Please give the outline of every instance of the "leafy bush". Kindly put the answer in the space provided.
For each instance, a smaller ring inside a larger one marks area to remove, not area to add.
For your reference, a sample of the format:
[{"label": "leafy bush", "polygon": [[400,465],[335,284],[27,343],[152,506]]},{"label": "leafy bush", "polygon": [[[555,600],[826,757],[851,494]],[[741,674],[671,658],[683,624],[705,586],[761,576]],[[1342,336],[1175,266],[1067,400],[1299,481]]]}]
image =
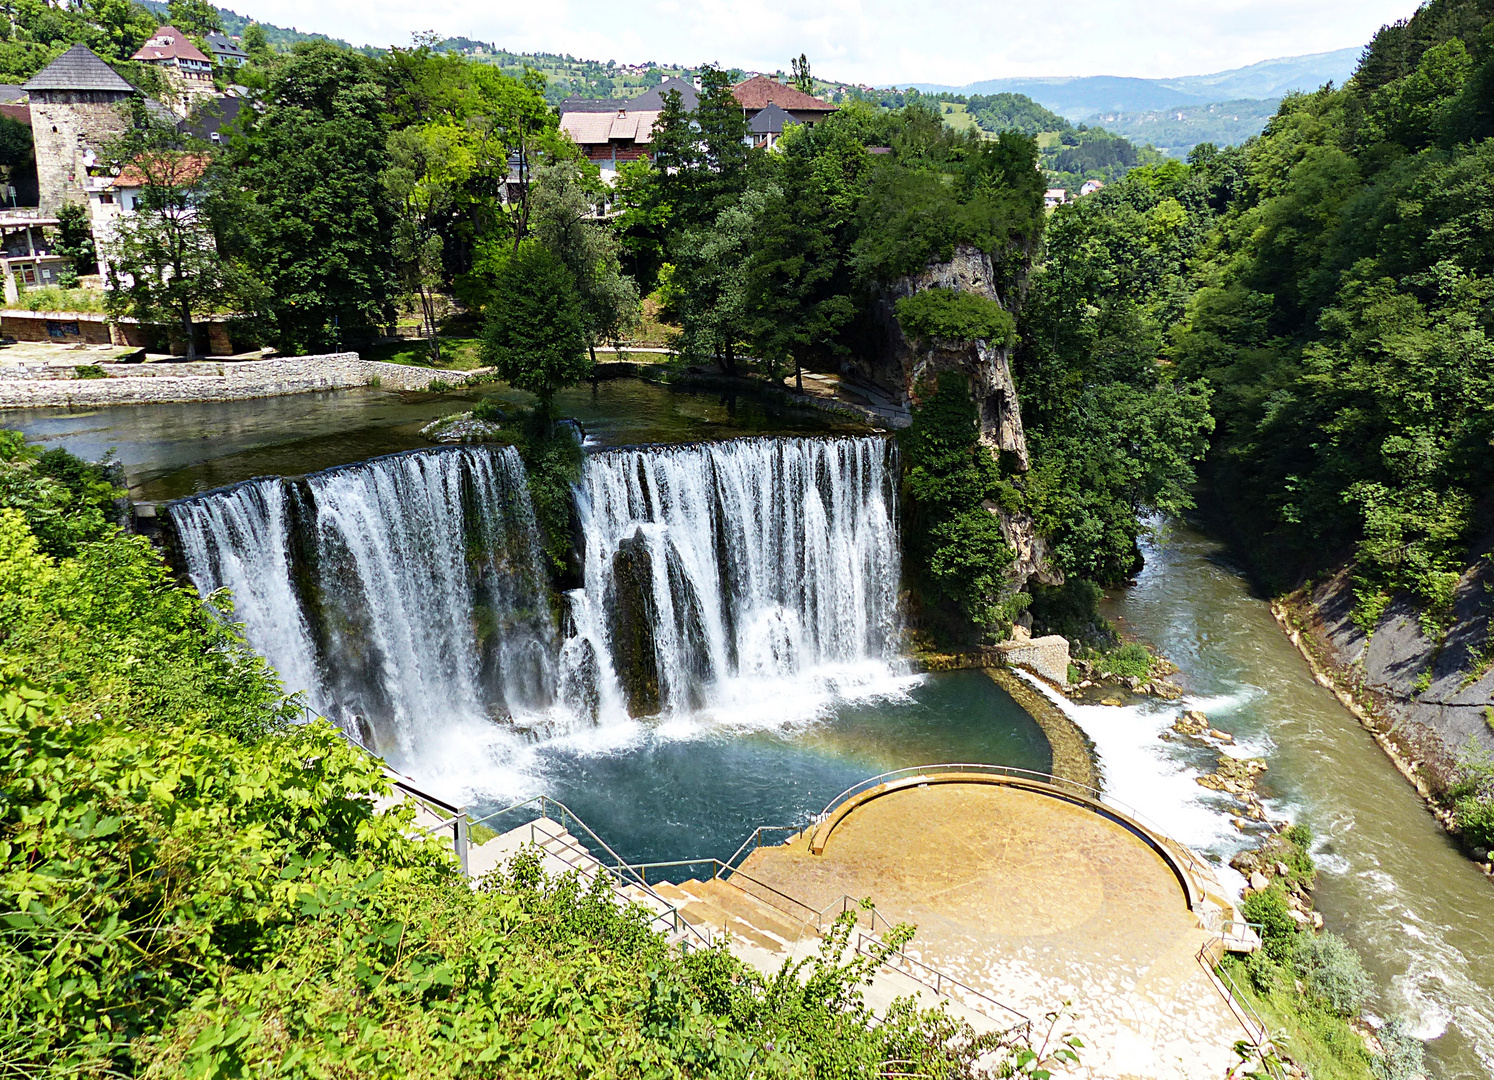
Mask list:
[{"label": "leafy bush", "polygon": [[1098,666],[1103,673],[1109,676],[1125,679],[1132,678],[1146,680],[1150,674],[1152,657],[1145,646],[1135,642],[1125,644],[1100,659]]},{"label": "leafy bush", "polygon": [[1336,935],[1327,932],[1320,934],[1300,933],[1294,952],[1294,964],[1297,974],[1304,982],[1308,991],[1340,1016],[1353,1017],[1358,1015],[1372,988],[1372,983],[1358,956],[1350,946]]},{"label": "leafy bush", "polygon": [[485,422],[497,422],[507,418],[495,400],[488,398],[483,398],[476,403],[471,411],[472,418]]},{"label": "leafy bush", "polygon": [[104,467],[85,463],[63,450],[42,451],[27,444],[21,432],[0,429],[0,506],[20,510],[27,526],[35,533],[40,551],[50,555],[71,555],[84,543],[101,538],[108,530],[113,501],[120,493],[109,480]]},{"label": "leafy bush", "polygon": [[1298,929],[1296,922],[1291,918],[1286,892],[1278,882],[1272,882],[1267,889],[1252,893],[1244,899],[1241,905],[1241,912],[1246,922],[1261,924],[1262,952],[1271,960],[1280,964],[1290,963],[1297,945]]},{"label": "leafy bush", "polygon": [[971,293],[934,286],[897,301],[895,307],[898,322],[909,337],[922,342],[983,340],[994,346],[1007,346],[1015,336],[1015,319],[993,300]]},{"label": "leafy bush", "polygon": [[74,368],[77,378],[82,379],[101,379],[107,377],[107,373],[98,365],[79,365]]},{"label": "leafy bush", "polygon": [[1484,798],[1474,795],[1466,795],[1456,801],[1455,807],[1459,831],[1466,844],[1471,848],[1494,849],[1494,799]]},{"label": "leafy bush", "polygon": [[1377,1080],[1412,1080],[1426,1075],[1423,1044],[1411,1033],[1409,1024],[1402,1018],[1396,1017],[1383,1026],[1377,1034],[1385,1054],[1375,1056],[1371,1063],[1371,1075]]},{"label": "leafy bush", "polygon": [[913,422],[902,437],[910,573],[922,598],[925,627],[954,644],[966,644],[996,635],[1012,617],[1006,572],[1015,555],[1002,537],[998,518],[982,504],[987,500],[1016,494],[1003,481],[990,451],[979,443],[976,410],[963,374],[945,370],[934,385],[920,384],[921,402],[913,409]]}]

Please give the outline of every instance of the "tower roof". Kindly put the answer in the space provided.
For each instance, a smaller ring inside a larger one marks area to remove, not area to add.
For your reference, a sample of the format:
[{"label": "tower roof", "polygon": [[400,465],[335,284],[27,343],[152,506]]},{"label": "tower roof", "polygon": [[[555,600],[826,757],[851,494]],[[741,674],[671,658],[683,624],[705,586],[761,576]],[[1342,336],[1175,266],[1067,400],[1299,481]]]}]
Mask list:
[{"label": "tower roof", "polygon": [[99,57],[84,45],[78,44],[73,46],[21,87],[28,92],[55,90],[89,90],[133,94],[138,91],[122,78]]}]

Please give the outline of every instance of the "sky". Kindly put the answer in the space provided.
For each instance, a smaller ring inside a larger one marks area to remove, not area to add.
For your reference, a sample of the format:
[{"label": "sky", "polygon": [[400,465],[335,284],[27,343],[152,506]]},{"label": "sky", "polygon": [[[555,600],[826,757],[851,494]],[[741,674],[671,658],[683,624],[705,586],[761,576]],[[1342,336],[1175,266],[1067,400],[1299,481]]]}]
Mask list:
[{"label": "sky", "polygon": [[463,36],[513,50],[567,53],[584,59],[687,64],[712,63],[766,72],[788,67],[789,58],[805,52],[820,77],[884,86],[928,82],[958,85],[989,78],[1052,75],[1121,75],[1152,78],[1211,73],[1265,60],[1364,45],[1381,25],[1412,14],[1415,0],[1048,0],[629,0],[315,0],[237,0],[233,9],[264,21],[378,46],[406,44],[414,32],[433,30],[443,36]]}]

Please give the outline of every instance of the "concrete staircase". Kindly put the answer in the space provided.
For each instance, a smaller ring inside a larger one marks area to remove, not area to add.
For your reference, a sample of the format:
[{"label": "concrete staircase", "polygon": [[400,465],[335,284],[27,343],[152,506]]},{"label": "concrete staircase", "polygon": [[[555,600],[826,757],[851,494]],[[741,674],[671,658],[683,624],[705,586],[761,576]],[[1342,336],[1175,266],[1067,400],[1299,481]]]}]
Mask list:
[{"label": "concrete staircase", "polygon": [[[723,878],[646,885],[608,869],[558,821],[542,816],[481,843],[468,845],[468,870],[474,884],[529,846],[537,851],[543,871],[551,877],[574,874],[584,888],[604,874],[619,905],[637,904],[650,913],[654,925],[672,946],[701,947],[724,941],[732,954],[770,978],[777,975],[786,961],[797,962],[818,955],[824,940],[814,910],[787,897],[762,895],[771,891],[747,881],[740,885]],[[925,1008],[942,1007],[980,1032],[1007,1030],[1024,1019],[989,998],[901,954],[893,954],[862,989],[865,1002],[880,1015],[898,998],[913,997]],[[451,820],[419,804],[412,831],[441,836]],[[846,961],[877,947],[878,935],[858,927],[840,959]]]}]

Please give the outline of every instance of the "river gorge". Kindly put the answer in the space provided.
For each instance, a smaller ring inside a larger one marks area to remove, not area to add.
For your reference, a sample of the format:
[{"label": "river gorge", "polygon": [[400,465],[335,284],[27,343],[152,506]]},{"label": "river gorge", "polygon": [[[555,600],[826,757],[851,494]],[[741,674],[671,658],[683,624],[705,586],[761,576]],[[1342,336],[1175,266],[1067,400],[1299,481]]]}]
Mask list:
[{"label": "river gorge", "polygon": [[[28,434],[91,456],[117,444],[136,497],[176,500],[167,504],[187,573],[204,595],[226,587],[248,638],[305,700],[423,782],[483,809],[542,792],[564,800],[630,860],[728,856],[755,825],[802,823],[838,791],[875,772],[931,761],[986,761],[1047,772],[1052,758],[1039,727],[979,670],[919,675],[904,655],[898,611],[897,450],[886,436],[843,430],[824,418],[769,415],[748,406],[739,420],[720,402],[631,383],[603,389],[585,423],[589,451],[576,497],[580,577],[553,604],[521,462],[509,447],[420,448],[412,430],[440,409],[372,391],[333,395],[319,414],[298,400],[240,403],[233,415],[255,419],[228,433],[213,406],[139,406],[88,415],[34,409],[20,422]],[[1272,815],[1307,822],[1317,835],[1318,909],[1362,953],[1378,984],[1374,1012],[1412,1018],[1437,1078],[1475,1078],[1494,1070],[1494,896],[1366,733],[1312,675],[1219,546],[1181,522],[1162,522],[1137,582],[1109,597],[1107,615],[1179,664],[1188,704],[1237,737],[1236,753],[1265,757]],[[1202,748],[1163,737],[1181,705],[1084,706],[1057,700],[1093,742],[1106,789],[1221,865],[1247,842],[1222,799],[1194,782],[1212,764]]]}]

